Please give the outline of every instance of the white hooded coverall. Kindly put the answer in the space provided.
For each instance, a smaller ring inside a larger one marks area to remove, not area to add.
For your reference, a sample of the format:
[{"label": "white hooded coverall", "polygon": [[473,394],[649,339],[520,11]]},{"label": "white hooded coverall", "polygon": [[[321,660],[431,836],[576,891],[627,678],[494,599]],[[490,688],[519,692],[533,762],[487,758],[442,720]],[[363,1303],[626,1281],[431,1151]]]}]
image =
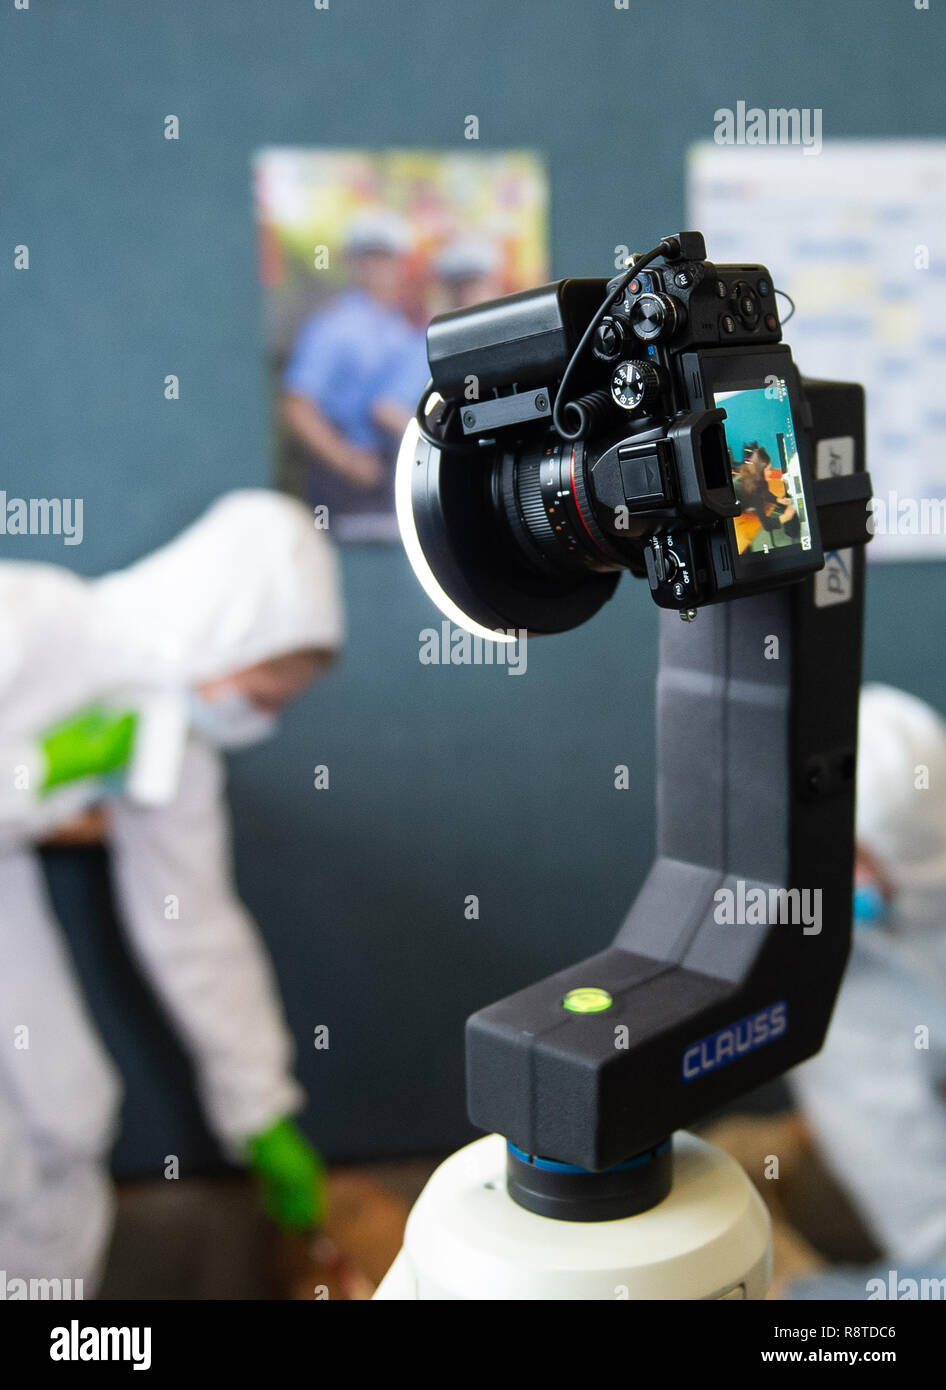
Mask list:
[{"label": "white hooded coverall", "polygon": [[887,925],[858,929],[823,1051],[790,1073],[790,1082],[812,1125],[823,1153],[887,1257],[900,1267],[946,1267],[946,724],[930,706],[894,687],[867,684],[861,693],[857,774],[857,839],[880,862],[895,892]]},{"label": "white hooded coverall", "polygon": [[[78,980],[51,906],[35,846],[38,840],[107,793],[96,778],[38,795],[37,734],[104,698],[128,709],[155,692],[192,690],[196,685],[298,649],[336,649],[343,631],[335,551],[302,504],[275,493],[247,490],[223,498],[174,541],[125,570],[89,582],[54,566],[0,562],[0,1268],[9,1278],[83,1279],[85,1295],[94,1291],[110,1232],[112,1198],[106,1165],[117,1127],[122,1085],[81,996]],[[234,891],[222,760],[208,742],[185,732],[176,790],[164,805],[137,805],[126,796],[108,794],[110,860],[117,911],[133,953],[189,1050],[209,1122],[231,1157],[241,1156],[245,1140],[300,1107],[304,1096],[291,1074],[292,1050],[272,969],[253,922]]]}]

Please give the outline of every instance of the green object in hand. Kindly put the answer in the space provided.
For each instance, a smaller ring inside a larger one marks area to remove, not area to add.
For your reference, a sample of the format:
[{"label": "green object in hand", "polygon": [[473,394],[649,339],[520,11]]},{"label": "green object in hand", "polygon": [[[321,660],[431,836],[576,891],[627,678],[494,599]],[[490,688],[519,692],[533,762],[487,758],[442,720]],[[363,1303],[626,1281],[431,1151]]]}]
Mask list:
[{"label": "green object in hand", "polygon": [[111,711],[94,706],[47,731],[39,741],[45,756],[47,769],[42,788],[43,792],[86,777],[107,774],[125,766],[131,757],[138,719],[136,713]]},{"label": "green object in hand", "polygon": [[250,1165],[260,1182],[264,1205],[269,1215],[284,1229],[300,1231],[322,1226],[326,1213],[325,1168],[320,1156],[292,1119],[282,1119],[263,1133],[251,1138],[247,1146]]}]

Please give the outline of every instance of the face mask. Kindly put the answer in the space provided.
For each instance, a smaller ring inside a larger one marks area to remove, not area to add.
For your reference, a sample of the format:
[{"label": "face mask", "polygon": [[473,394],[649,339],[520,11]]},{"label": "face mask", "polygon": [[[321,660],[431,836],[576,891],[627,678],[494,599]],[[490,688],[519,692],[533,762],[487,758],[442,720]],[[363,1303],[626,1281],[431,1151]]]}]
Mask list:
[{"label": "face mask", "polygon": [[211,701],[192,691],[189,704],[191,727],[217,746],[227,748],[245,747],[273,736],[278,726],[277,715],[259,709],[247,696],[237,690]]},{"label": "face mask", "polygon": [[853,901],[853,916],[855,929],[870,929],[884,925],[889,919],[889,910],[887,901],[875,883],[862,883],[855,887]]}]

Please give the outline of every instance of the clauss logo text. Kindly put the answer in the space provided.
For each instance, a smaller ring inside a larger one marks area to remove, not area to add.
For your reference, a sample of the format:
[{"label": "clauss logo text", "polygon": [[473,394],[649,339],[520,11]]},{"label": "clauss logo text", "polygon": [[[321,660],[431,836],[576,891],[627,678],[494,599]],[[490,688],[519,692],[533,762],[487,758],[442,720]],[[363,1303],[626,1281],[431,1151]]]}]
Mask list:
[{"label": "clauss logo text", "polygon": [[787,1031],[787,1003],[780,1001],[761,1010],[757,1013],[734,1023],[694,1043],[685,1050],[682,1060],[682,1075],[684,1080],[692,1080],[739,1058],[777,1039]]}]

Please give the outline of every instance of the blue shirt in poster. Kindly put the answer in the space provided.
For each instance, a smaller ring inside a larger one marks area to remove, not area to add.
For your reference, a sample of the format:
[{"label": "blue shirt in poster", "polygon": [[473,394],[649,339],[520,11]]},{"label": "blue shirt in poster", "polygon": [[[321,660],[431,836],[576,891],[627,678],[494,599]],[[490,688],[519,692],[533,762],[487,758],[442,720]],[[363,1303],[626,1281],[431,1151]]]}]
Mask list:
[{"label": "blue shirt in poster", "polygon": [[382,452],[391,442],[371,418],[375,402],[391,399],[413,413],[428,377],[425,336],[396,309],[379,303],[360,289],[351,289],[340,294],[325,308],[313,314],[301,328],[284,375],[284,389],[308,398],[353,446]]}]

